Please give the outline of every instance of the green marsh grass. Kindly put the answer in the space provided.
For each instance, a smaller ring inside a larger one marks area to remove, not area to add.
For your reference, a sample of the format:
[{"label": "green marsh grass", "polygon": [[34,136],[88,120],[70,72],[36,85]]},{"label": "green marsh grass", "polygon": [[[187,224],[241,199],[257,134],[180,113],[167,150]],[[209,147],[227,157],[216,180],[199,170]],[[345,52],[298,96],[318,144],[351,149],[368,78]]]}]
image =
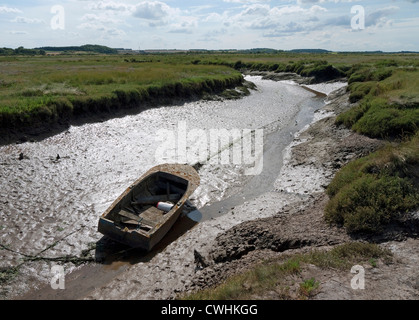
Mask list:
[{"label": "green marsh grass", "polygon": [[355,68],[352,68],[349,80],[350,102],[359,102],[356,106],[340,115],[337,119],[337,124],[343,124],[357,132],[374,138],[399,139],[405,136],[412,136],[418,131],[419,125],[419,74],[418,65],[416,61],[402,63],[391,60],[387,60],[371,65],[359,65]]},{"label": "green marsh grass", "polygon": [[300,284],[300,292],[303,297],[307,297],[308,298],[312,296],[316,289],[318,289],[318,288],[320,284],[318,281],[316,281],[314,277],[313,278],[307,279]]},{"label": "green marsh grass", "polygon": [[337,173],[327,189],[327,193],[331,198],[325,209],[325,217],[329,222],[344,226],[349,233],[363,232],[372,233],[381,232],[385,226],[412,210],[419,207],[419,174],[418,170],[419,164],[419,134],[416,134],[412,139],[395,146],[389,144],[383,148],[367,156],[351,162],[344,167]]},{"label": "green marsh grass", "polygon": [[403,60],[385,59],[374,63],[356,64],[348,71],[350,99],[356,105],[337,117],[337,124],[342,124],[361,134],[376,138],[392,141],[383,149],[350,163],[338,172],[327,189],[330,199],[325,211],[325,217],[330,222],[344,226],[349,233],[379,233],[384,230],[386,226],[415,208],[419,207],[419,178],[418,174],[419,160],[419,140],[418,136],[419,120],[419,65],[417,60]]},{"label": "green marsh grass", "polygon": [[198,97],[204,94],[218,93],[241,84],[244,79],[240,73],[229,67],[218,65],[198,65],[178,60],[177,57],[161,57],[157,59],[150,59],[143,63],[135,63],[127,62],[124,56],[65,56],[22,57],[0,57],[0,126],[4,128],[16,128],[44,123],[54,123],[62,119],[68,119],[75,115],[83,115],[87,113],[109,112],[120,109],[138,107],[148,103],[156,103],[169,102],[176,98],[183,98]]}]

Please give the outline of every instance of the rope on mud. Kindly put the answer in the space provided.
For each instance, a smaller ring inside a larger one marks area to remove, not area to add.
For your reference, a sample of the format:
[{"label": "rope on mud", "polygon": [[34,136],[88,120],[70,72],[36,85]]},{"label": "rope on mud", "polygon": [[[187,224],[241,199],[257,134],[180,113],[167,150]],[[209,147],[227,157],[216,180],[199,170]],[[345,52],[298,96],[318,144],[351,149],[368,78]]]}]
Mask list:
[{"label": "rope on mud", "polygon": [[62,241],[72,235],[82,230],[83,228],[82,226],[81,228],[72,232],[68,234],[62,238],[56,241],[42,250],[34,256],[39,256],[41,254],[54,247]]},{"label": "rope on mud", "polygon": [[86,262],[93,262],[96,260],[92,257],[84,257],[68,255],[66,256],[48,258],[50,257],[41,257],[37,256],[31,257],[26,258],[25,261],[32,261],[30,262],[39,261],[61,262],[63,263],[72,263],[76,265],[79,265]]},{"label": "rope on mud", "polygon": [[30,255],[25,254],[12,249],[7,246],[0,243],[0,248],[7,251],[11,252],[16,253],[25,257],[30,257]]},{"label": "rope on mud", "polygon": [[[19,252],[8,247],[0,243],[0,249],[6,250],[24,256],[23,262],[22,262],[16,266],[12,266],[3,268],[0,268],[0,284],[4,284],[9,282],[13,280],[17,276],[22,265],[28,262],[40,261],[44,261],[66,263],[72,263],[77,266],[84,263],[89,262],[94,262],[95,258],[88,255],[90,251],[94,249],[94,248],[87,249],[82,251],[82,256],[76,256],[70,255],[59,257],[42,257],[38,255],[30,255]],[[52,245],[40,252],[41,253],[53,247]],[[55,246],[58,242],[54,244]]]},{"label": "rope on mud", "polygon": [[88,256],[89,252],[96,248],[93,247],[83,250],[81,256],[68,255],[64,256],[54,257],[45,257],[39,256],[43,253],[54,247],[60,243],[60,242],[83,229],[83,227],[70,233],[45,248],[36,254],[35,255],[27,254],[14,250],[5,245],[0,243],[0,249],[6,250],[20,255],[24,257],[23,262],[16,266],[11,268],[18,268],[22,265],[27,262],[40,261],[49,261],[66,263],[70,262],[76,265],[79,265],[86,262],[93,262],[95,261],[94,257]]}]

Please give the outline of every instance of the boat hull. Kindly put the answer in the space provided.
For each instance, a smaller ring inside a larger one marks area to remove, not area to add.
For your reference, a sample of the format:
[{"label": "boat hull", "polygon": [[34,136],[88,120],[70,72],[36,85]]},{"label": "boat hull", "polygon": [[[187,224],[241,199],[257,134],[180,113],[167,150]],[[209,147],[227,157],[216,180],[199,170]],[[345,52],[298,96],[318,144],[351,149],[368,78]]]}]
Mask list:
[{"label": "boat hull", "polygon": [[[98,229],[99,232],[115,241],[119,242],[134,248],[141,248],[147,251],[152,250],[164,237],[172,227],[182,212],[184,204],[189,197],[199,185],[200,179],[198,174],[191,166],[176,164],[163,164],[155,167],[151,169],[142,176],[121,194],[114,202],[102,215],[99,220]],[[136,228],[130,228],[126,225],[119,223],[116,218],[116,213],[128,203],[128,199],[132,199],[137,191],[136,197],[141,196],[141,190],[145,189],[144,185],[147,185],[147,190],[150,184],[155,183],[160,183],[159,179],[163,179],[173,184],[177,184],[182,187],[183,194],[180,194],[180,198],[169,212],[162,214],[160,218],[149,225],[148,229],[140,228],[141,224],[140,221]]]}]

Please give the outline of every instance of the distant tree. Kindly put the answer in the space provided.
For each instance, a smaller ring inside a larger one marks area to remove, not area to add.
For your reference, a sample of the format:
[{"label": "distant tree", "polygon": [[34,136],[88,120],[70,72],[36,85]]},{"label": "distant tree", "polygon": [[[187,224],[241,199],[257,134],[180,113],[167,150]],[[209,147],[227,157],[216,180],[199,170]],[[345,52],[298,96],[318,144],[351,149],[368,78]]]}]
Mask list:
[{"label": "distant tree", "polygon": [[46,51],[57,52],[73,52],[77,51],[84,52],[89,52],[107,54],[117,54],[118,50],[104,46],[87,44],[88,45],[78,46],[54,47],[46,47],[36,48],[38,49]]}]

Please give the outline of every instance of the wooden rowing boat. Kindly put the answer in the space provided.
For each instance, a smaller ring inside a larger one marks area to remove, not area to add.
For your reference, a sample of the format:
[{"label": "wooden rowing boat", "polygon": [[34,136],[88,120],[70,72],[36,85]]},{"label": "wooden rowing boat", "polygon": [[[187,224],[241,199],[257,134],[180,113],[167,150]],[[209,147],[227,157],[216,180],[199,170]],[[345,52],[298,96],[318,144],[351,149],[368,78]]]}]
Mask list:
[{"label": "wooden rowing boat", "polygon": [[[98,229],[99,232],[118,242],[137,248],[142,248],[149,251],[161,240],[170,229],[181,214],[184,205],[186,201],[199,185],[200,181],[200,177],[193,167],[188,165],[174,164],[163,164],[150,169],[121,194],[107,210],[102,215],[99,220]],[[157,208],[158,202],[172,203],[173,207],[167,212]]]}]

